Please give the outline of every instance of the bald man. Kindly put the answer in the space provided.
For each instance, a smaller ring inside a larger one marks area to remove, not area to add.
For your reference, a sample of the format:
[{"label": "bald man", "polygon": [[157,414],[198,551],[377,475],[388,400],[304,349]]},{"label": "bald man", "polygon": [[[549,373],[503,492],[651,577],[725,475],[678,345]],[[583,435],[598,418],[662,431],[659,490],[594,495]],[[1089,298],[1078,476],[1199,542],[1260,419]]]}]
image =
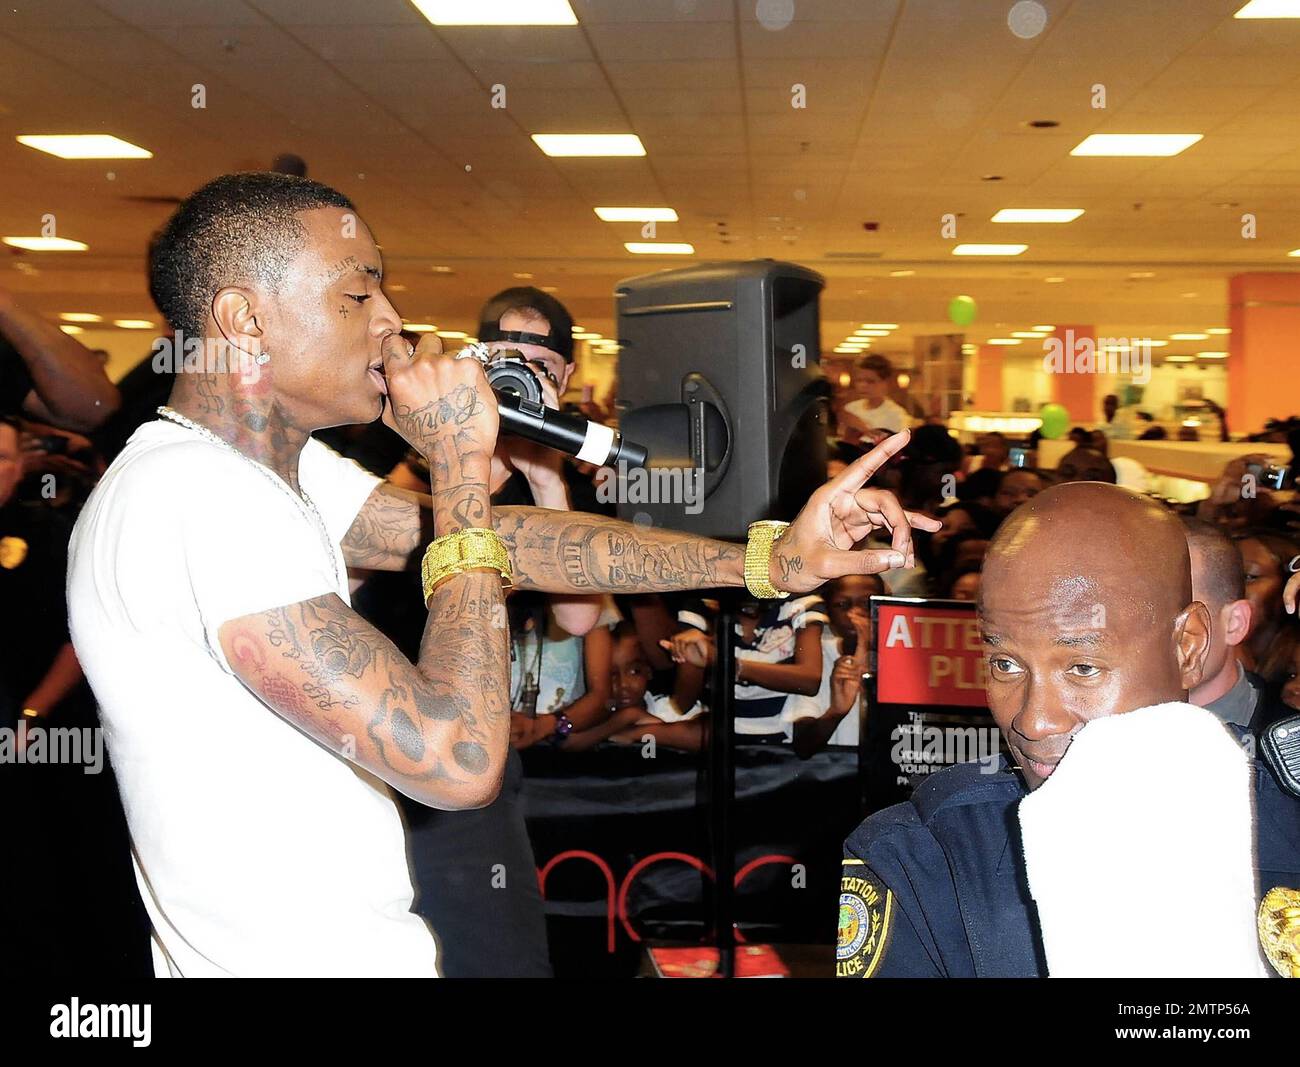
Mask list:
[{"label": "bald man", "polygon": [[[1201,683],[1210,646],[1211,613],[1193,597],[1187,540],[1176,517],[1145,497],[1109,484],[1068,483],[1045,491],[1021,507],[1001,526],[986,556],[980,602],[981,629],[988,654],[988,702],[1012,755],[1012,762],[958,764],[930,776],[909,801],[873,814],[846,840],[836,972],[842,976],[945,977],[1028,977],[1048,973],[1026,874],[1016,812],[1019,801],[1054,773],[1079,730],[1092,720],[1180,700]],[[1300,884],[1300,807],[1259,764],[1254,766],[1259,876],[1265,887]],[[1153,750],[1115,768],[1115,774],[1142,774],[1143,761],[1168,757]]]}]

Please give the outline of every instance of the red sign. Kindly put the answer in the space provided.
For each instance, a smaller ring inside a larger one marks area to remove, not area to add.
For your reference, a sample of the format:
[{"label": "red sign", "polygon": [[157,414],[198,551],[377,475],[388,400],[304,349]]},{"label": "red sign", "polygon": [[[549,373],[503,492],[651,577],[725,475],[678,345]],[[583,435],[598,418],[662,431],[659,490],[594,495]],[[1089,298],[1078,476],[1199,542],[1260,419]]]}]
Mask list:
[{"label": "red sign", "polygon": [[986,651],[982,645],[977,614],[973,611],[920,603],[914,604],[881,604],[878,609],[878,628],[876,634],[876,700],[883,704],[986,707]]}]

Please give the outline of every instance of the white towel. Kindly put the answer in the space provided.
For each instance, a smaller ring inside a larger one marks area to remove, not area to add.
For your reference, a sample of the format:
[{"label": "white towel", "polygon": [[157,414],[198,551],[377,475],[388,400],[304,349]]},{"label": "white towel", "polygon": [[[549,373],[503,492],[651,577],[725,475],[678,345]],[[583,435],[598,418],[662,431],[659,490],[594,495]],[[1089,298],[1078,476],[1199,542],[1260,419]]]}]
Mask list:
[{"label": "white towel", "polygon": [[1247,754],[1211,712],[1185,703],[1172,702],[1095,720],[1079,731],[1052,776],[1018,805],[1030,889],[1038,910],[1049,973],[1054,977],[1266,977],[1256,939],[1252,769]]}]

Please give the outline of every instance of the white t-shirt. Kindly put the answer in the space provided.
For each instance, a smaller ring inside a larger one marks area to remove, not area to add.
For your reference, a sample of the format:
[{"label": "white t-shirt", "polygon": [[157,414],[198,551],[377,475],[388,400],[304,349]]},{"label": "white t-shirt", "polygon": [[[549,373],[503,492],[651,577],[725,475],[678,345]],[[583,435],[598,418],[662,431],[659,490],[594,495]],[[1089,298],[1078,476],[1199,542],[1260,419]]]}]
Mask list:
[{"label": "white t-shirt", "polygon": [[874,408],[869,407],[865,399],[858,399],[845,404],[844,410],[862,420],[874,429],[886,430],[895,433],[911,426],[913,420],[906,410],[894,401],[885,398],[880,405]]},{"label": "white t-shirt", "polygon": [[[829,709],[831,702],[831,677],[836,663],[842,654],[841,640],[830,625],[825,625],[822,635],[822,653],[823,675],[820,689],[817,695],[790,706],[788,710],[791,723],[803,718],[818,718]],[[827,746],[843,746],[857,748],[859,739],[859,715],[856,707],[843,717],[827,741]]]},{"label": "white t-shirt", "polygon": [[230,619],[332,593],[350,603],[340,541],[379,479],[311,439],[299,458],[300,482],[321,512],[332,544],[328,548],[307,508],[240,457],[180,426],[160,419],[137,430],[91,494],[72,534],[67,592],[72,640],[98,703],[128,822],[137,884],[152,924],[153,965],[158,976],[436,976],[436,944],[426,924],[410,911],[413,895],[400,812],[386,784],[320,745],[261,702],[230,670],[218,641],[218,627]]}]

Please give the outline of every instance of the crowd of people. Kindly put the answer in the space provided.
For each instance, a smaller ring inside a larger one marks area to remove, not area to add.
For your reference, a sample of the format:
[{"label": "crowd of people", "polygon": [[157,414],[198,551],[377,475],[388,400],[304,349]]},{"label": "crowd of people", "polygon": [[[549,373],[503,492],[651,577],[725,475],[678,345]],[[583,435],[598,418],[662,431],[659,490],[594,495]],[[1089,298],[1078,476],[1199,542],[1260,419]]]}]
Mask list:
[{"label": "crowd of people", "polygon": [[[552,594],[517,592],[509,598],[511,751],[498,799],[474,812],[440,811],[403,797],[418,910],[440,934],[443,973],[465,975],[549,974],[545,925],[522,803],[522,751],[543,746],[575,755],[602,746],[655,744],[696,753],[708,744],[720,604],[692,593]],[[863,673],[871,652],[870,600],[885,595],[977,601],[988,547],[1020,508],[1051,487],[1070,482],[1126,483],[1120,462],[1108,458],[1108,433],[1079,427],[1071,436],[1075,445],[1053,470],[1036,466],[1033,439],[1014,446],[1002,433],[987,433],[965,448],[941,425],[929,424],[884,357],[871,355],[858,362],[849,401],[837,408],[828,478],[894,431],[914,426],[908,446],[874,479],[911,511],[943,522],[942,529],[913,531],[914,559],[881,575],[842,576],[803,596],[740,602],[735,618],[735,733],[742,744],[790,746],[804,760],[825,749],[858,750]],[[69,638],[63,593],[69,535],[80,507],[109,462],[172,391],[172,376],[143,363],[114,386],[101,358],[0,290],[0,579],[13,626],[3,659],[4,724],[94,725],[96,708]],[[1206,502],[1177,507],[1190,546],[1195,592],[1218,623],[1209,670],[1190,698],[1231,723],[1256,731],[1300,706],[1300,629],[1283,605],[1283,586],[1300,565],[1300,511],[1287,493],[1262,487],[1245,494],[1252,456],[1230,463]],[[145,966],[141,948],[127,943],[147,926],[130,881],[125,826],[110,773],[91,785],[70,775],[37,783],[36,768],[26,768],[38,801],[80,823],[107,826],[91,856],[117,879],[50,864],[53,852],[28,857],[47,907],[124,906],[136,919],[94,948],[104,969]],[[499,292],[484,303],[478,337],[491,346],[520,353],[540,378],[548,405],[563,407],[575,371],[572,318],[556,297],[529,286]],[[514,436],[499,438],[491,465],[491,505],[531,504],[558,511],[609,512],[595,492],[595,469]],[[414,663],[427,621],[418,572],[352,569],[353,606]],[[428,461],[379,421],[318,433],[336,452],[394,485],[427,492]],[[484,868],[502,864],[514,891],[486,900],[480,889]],[[589,415],[606,415],[588,399],[573,405]]]}]

